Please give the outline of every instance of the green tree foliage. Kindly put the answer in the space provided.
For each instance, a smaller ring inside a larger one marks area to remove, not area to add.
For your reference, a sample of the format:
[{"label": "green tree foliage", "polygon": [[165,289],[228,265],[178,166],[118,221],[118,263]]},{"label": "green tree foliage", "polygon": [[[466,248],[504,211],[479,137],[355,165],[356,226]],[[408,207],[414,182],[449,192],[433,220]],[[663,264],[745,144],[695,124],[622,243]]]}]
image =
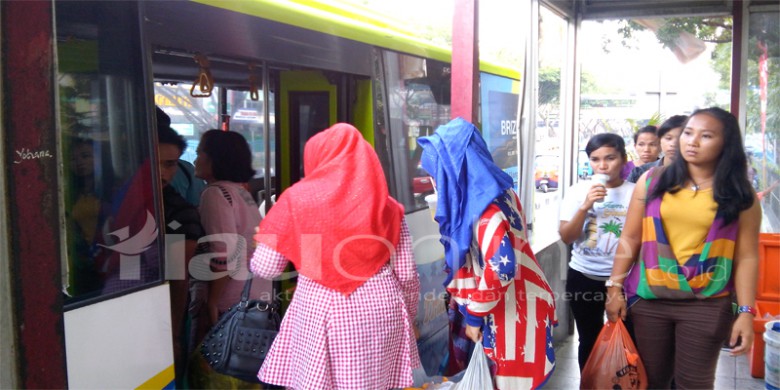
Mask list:
[{"label": "green tree foliage", "polygon": [[[760,43],[765,43],[768,51],[768,79],[766,135],[768,139],[780,139],[780,94],[775,93],[780,87],[780,34],[780,25],[777,20],[777,12],[751,13],[748,36],[748,44],[744,49],[747,53],[747,125],[747,133],[761,132],[759,92],[758,62],[762,52]],[[665,47],[672,47],[681,33],[686,32],[692,34],[702,41],[717,44],[710,59],[712,67],[720,76],[720,88],[726,89],[730,88],[731,79],[732,21],[730,17],[680,17],[664,19],[663,24],[656,33],[657,40]],[[632,47],[633,33],[647,28],[632,20],[621,20],[618,32],[622,38],[622,44],[627,47]]]},{"label": "green tree foliage", "polygon": [[[538,99],[540,105],[554,104],[558,104],[560,100],[561,77],[560,68],[556,67],[543,67],[539,69],[538,79],[539,85]],[[592,75],[584,71],[581,76],[581,93],[595,93],[599,91]]]},{"label": "green tree foliage", "polygon": [[659,126],[664,120],[659,112],[655,112],[649,119],[643,120],[638,120],[631,118],[627,118],[626,120],[632,128],[634,132],[638,131],[641,127],[648,126]]},{"label": "green tree foliage", "polygon": [[556,67],[546,67],[539,70],[538,100],[540,106],[543,105],[557,104],[560,100],[560,88],[561,76],[560,69]]},{"label": "green tree foliage", "polygon": [[[560,104],[561,80],[561,69],[557,67],[541,67],[538,72],[538,101],[537,114],[547,125],[550,136],[555,136],[553,127],[550,124],[551,120],[557,118],[559,114]],[[583,72],[581,76],[581,89],[583,93],[588,93],[597,92],[596,84],[590,74]]]},{"label": "green tree foliage", "polygon": [[[679,36],[681,32],[688,32],[704,42],[717,43],[730,43],[732,40],[732,21],[730,17],[679,17],[664,19],[664,24],[660,26],[656,34],[659,41],[666,47],[672,47]],[[634,31],[645,30],[645,27],[633,20],[622,20],[621,25],[618,31],[626,40],[631,39]]]},{"label": "green tree foliage", "polygon": [[544,67],[539,70],[538,75],[538,97],[537,116],[543,120],[547,129],[549,136],[555,136],[555,132],[551,122],[552,119],[559,116],[561,79],[561,70],[557,67]]}]

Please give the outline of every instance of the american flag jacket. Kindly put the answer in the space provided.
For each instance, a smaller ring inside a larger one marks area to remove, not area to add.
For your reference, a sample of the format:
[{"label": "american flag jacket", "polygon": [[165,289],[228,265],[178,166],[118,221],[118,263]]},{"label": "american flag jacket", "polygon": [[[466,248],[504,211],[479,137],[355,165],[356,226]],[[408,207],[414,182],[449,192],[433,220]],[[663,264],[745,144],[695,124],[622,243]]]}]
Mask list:
[{"label": "american flag jacket", "polygon": [[481,327],[483,336],[482,343],[487,355],[495,364],[495,384],[498,389],[531,389],[541,387],[551,375],[555,365],[553,342],[553,328],[557,323],[553,294],[527,240],[527,231],[520,201],[513,190],[509,189],[490,204],[474,224],[474,233],[470,250],[462,267],[454,272],[453,278],[447,287],[469,325]]}]

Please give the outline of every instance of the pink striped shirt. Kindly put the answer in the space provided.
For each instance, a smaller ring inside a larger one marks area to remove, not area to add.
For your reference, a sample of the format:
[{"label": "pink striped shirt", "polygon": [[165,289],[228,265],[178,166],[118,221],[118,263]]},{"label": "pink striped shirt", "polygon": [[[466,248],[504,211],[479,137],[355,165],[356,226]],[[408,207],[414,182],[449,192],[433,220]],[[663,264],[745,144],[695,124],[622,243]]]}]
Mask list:
[{"label": "pink striped shirt", "polygon": [[[241,294],[249,273],[247,269],[248,259],[252,254],[253,234],[261,219],[258,208],[251,196],[240,184],[227,181],[218,181],[210,184],[202,193],[199,210],[202,225],[207,235],[210,247],[210,266],[216,272],[227,272],[229,279],[222,294],[216,304],[221,315],[232,306],[240,301]],[[250,294],[250,299],[272,300],[272,282],[255,277]]]}]

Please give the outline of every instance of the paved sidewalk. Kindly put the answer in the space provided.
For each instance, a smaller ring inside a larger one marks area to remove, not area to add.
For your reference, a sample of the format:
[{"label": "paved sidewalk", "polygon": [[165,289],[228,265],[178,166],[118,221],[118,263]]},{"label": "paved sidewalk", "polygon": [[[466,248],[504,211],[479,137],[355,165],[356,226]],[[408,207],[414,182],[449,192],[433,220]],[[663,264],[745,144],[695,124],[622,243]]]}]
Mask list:
[{"label": "paved sidewalk", "polygon": [[[729,356],[728,352],[721,351],[716,375],[715,390],[757,390],[764,389],[764,380],[750,377],[749,359],[747,355],[736,357]],[[567,338],[555,347],[556,362],[557,366],[553,375],[544,389],[563,389],[567,390],[578,389],[580,374],[577,359],[577,345],[576,334]]]}]

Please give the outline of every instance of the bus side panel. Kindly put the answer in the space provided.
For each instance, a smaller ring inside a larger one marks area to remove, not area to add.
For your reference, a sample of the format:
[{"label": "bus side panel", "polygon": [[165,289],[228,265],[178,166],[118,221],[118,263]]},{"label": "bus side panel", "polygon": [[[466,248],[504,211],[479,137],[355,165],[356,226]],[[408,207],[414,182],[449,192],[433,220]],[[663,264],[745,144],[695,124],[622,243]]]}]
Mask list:
[{"label": "bus side panel", "polygon": [[65,317],[65,336],[68,361],[68,384],[70,388],[172,388],[174,377],[170,316],[168,283],[66,312]]}]

